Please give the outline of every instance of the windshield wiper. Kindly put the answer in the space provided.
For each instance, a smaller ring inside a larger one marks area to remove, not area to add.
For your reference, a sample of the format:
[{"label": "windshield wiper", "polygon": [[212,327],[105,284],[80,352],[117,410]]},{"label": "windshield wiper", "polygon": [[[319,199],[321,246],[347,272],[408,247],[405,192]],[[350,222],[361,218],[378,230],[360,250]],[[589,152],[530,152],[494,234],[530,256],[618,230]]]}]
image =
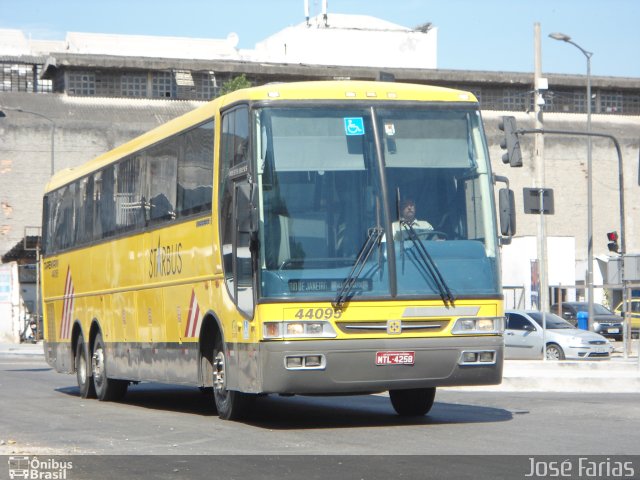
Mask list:
[{"label": "windshield wiper", "polygon": [[356,282],[375,247],[380,244],[384,233],[384,229],[380,227],[369,228],[367,238],[358,255],[348,275],[345,279],[332,304],[333,308],[340,308],[351,298]]},{"label": "windshield wiper", "polygon": [[401,219],[400,225],[406,229],[409,233],[409,239],[412,241],[418,252],[418,256],[422,261],[426,269],[433,279],[438,289],[440,295],[445,305],[449,304],[453,306],[455,299],[445,280],[435,262],[427,250],[424,244],[420,239],[412,226]]}]

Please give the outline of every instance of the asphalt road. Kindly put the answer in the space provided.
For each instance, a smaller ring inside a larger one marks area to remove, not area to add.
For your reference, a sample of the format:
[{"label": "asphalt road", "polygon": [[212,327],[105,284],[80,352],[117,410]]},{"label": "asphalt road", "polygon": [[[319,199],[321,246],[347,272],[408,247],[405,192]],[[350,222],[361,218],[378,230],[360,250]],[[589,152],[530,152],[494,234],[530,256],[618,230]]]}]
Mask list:
[{"label": "asphalt road", "polygon": [[407,419],[396,416],[386,395],[343,397],[265,397],[258,400],[256,415],[242,423],[222,421],[215,414],[212,397],[194,388],[153,384],[132,386],[122,403],[111,403],[79,398],[74,376],[55,373],[38,358],[0,356],[0,444],[0,453],[49,451],[53,453],[91,453],[117,455],[140,454],[255,454],[276,455],[299,454],[469,454],[578,455],[639,454],[640,402],[637,394],[583,394],[567,393],[479,392],[439,389],[432,412],[423,418]]}]

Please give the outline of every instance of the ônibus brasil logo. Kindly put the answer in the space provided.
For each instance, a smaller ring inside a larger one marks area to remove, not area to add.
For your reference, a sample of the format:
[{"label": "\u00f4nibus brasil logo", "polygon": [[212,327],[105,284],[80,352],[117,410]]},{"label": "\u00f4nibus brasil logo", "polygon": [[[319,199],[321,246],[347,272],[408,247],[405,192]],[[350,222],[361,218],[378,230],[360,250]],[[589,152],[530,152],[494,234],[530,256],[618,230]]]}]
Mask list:
[{"label": "\u00f4nibus brasil logo", "polygon": [[37,457],[21,456],[10,456],[8,460],[9,472],[10,479],[54,480],[65,480],[69,478],[68,471],[73,469],[73,465],[71,461],[63,461],[49,458],[45,460],[41,460]]}]

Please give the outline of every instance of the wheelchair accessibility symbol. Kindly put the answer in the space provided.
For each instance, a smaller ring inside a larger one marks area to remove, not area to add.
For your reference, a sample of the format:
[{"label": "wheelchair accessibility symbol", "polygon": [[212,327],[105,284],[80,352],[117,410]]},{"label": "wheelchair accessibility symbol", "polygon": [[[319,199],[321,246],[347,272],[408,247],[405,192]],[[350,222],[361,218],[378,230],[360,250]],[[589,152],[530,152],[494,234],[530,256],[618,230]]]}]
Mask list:
[{"label": "wheelchair accessibility symbol", "polygon": [[344,119],[345,133],[348,136],[360,136],[365,134],[364,123],[362,117],[348,117]]}]

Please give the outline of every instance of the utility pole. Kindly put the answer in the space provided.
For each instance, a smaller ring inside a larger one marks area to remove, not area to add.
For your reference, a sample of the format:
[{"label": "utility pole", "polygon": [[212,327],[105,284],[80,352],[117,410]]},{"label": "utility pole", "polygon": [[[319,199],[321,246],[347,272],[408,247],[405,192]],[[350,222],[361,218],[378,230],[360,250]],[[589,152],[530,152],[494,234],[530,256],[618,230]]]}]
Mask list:
[{"label": "utility pole", "polygon": [[[544,145],[544,137],[542,133],[536,133],[534,140],[534,155],[535,183],[534,187],[539,189],[540,209],[537,236],[537,253],[539,265],[539,307],[541,312],[547,312],[549,303],[548,294],[548,278],[545,218],[543,201],[545,182]],[[543,114],[542,107],[545,103],[540,90],[547,89],[546,80],[541,77],[541,32],[539,23],[534,23],[534,41],[535,45],[534,58],[534,102],[535,128],[543,131]]]},{"label": "utility pole", "polygon": [[[535,187],[539,189],[539,216],[537,236],[537,249],[539,280],[539,308],[542,314],[543,342],[543,361],[546,361],[546,313],[549,305],[548,292],[548,280],[545,215],[544,194],[545,182],[544,147],[544,134],[536,133],[534,139],[534,151]],[[540,90],[547,89],[546,80],[541,78],[541,33],[540,24],[536,22],[534,26],[534,104],[535,126],[536,130],[543,130],[543,114],[542,107],[545,103]]]}]

